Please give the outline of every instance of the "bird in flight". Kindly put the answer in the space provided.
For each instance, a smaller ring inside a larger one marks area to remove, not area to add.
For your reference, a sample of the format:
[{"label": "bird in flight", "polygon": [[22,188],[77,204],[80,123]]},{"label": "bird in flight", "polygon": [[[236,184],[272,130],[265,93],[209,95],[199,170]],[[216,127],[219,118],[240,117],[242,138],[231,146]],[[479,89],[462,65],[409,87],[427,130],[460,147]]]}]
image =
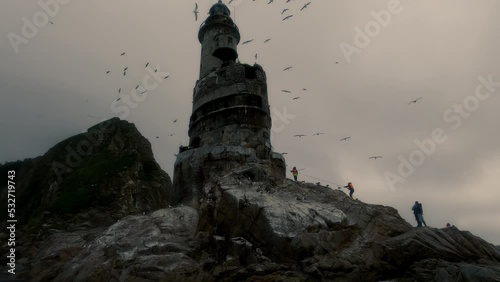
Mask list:
[{"label": "bird in flight", "polygon": [[280,90],[283,92],[288,93],[292,93],[288,90]]},{"label": "bird in flight", "polygon": [[145,66],[145,68],[147,68],[149,64],[149,62],[147,62]]},{"label": "bird in flight", "polygon": [[255,57],[255,60],[257,60],[258,56],[257,52],[254,57]]},{"label": "bird in flight", "polygon": [[305,4],[304,5],[301,9],[300,11],[301,11],[306,8],[312,3],[310,2],[309,2]]},{"label": "bird in flight", "polygon": [[109,74],[110,73],[109,69],[107,72],[106,70],[106,74]]},{"label": "bird in flight", "polygon": [[128,67],[125,67],[123,71],[125,71],[123,72],[127,71]]},{"label": "bird in flight", "polygon": [[352,137],[345,137],[341,139],[339,140],[341,141],[345,141],[351,138]]},{"label": "bird in flight", "polygon": [[123,56],[127,53],[125,52],[124,52],[120,55]]},{"label": "bird in flight", "polygon": [[198,5],[199,4],[195,3],[195,10],[193,12],[195,16],[195,21],[197,21],[198,17],[198,12],[199,14],[198,9]]},{"label": "bird in flight", "polygon": [[144,91],[140,93],[141,95],[147,92],[147,90]]},{"label": "bird in flight", "polygon": [[157,140],[159,137],[160,136],[156,136]]},{"label": "bird in flight", "polygon": [[119,88],[118,93],[121,93],[121,88]]},{"label": "bird in flight", "polygon": [[247,44],[253,41],[253,39],[249,40],[248,40],[242,43],[242,45]]},{"label": "bird in flight", "polygon": [[411,103],[415,103],[419,100],[423,98],[421,97],[420,97],[415,100],[409,102],[408,105],[413,104]]},{"label": "bird in flight", "polygon": [[159,69],[155,69],[154,72],[156,73],[158,70]]},{"label": "bird in flight", "polygon": [[308,136],[307,135],[301,134],[296,134],[298,135],[294,135],[294,137],[299,137],[300,138],[304,136]]},{"label": "bird in flight", "polygon": [[267,39],[263,42],[265,43],[269,42],[271,39],[269,39],[271,38]]},{"label": "bird in flight", "polygon": [[137,85],[135,88],[136,91],[138,89],[140,85]]},{"label": "bird in flight", "polygon": [[300,98],[300,97],[294,97],[293,100],[301,99]]},{"label": "bird in flight", "polygon": [[123,76],[126,76],[126,71],[124,71],[123,74]]},{"label": "bird in flight", "polygon": [[275,0],[271,0],[267,3],[270,4]]},{"label": "bird in flight", "polygon": [[313,136],[317,136],[325,133],[314,133]]},{"label": "bird in flight", "polygon": [[176,133],[171,133],[173,134],[169,134],[168,136],[172,136]]},{"label": "bird in flight", "polygon": [[287,8],[285,10],[284,8],[282,12],[281,15],[290,9]]},{"label": "bird in flight", "polygon": [[53,25],[54,23],[51,21],[48,22]]},{"label": "bird in flight", "polygon": [[293,68],[293,66],[288,66],[290,67],[286,67],[286,68],[282,70],[285,71],[289,70]]},{"label": "bird in flight", "polygon": [[382,156],[371,156],[373,157],[369,157],[369,159],[375,159],[376,160],[378,158],[382,158]]},{"label": "bird in flight", "polygon": [[172,122],[175,123],[177,122],[177,119],[176,119]]},{"label": "bird in flight", "polygon": [[232,0],[231,0],[227,3],[230,4],[234,1]]},{"label": "bird in flight", "polygon": [[168,75],[164,77],[164,80],[168,78],[169,78],[170,75]]},{"label": "bird in flight", "polygon": [[302,89],[303,91],[307,91],[309,89],[303,88]]},{"label": "bird in flight", "polygon": [[290,16],[286,16],[286,17],[281,20],[284,21],[294,16],[292,15],[288,15]]}]

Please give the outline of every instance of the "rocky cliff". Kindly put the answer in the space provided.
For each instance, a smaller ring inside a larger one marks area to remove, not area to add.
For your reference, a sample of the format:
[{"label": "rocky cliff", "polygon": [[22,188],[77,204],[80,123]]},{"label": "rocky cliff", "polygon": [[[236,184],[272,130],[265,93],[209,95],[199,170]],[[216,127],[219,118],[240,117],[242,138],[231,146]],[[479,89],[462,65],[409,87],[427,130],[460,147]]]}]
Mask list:
[{"label": "rocky cliff", "polygon": [[[246,164],[226,170],[222,167],[211,172],[196,200],[173,206],[166,204],[174,197],[170,180],[154,161],[149,144],[130,123],[113,119],[58,144],[42,157],[1,166],[0,171],[15,169],[22,182],[17,189],[22,230],[18,231],[16,268],[17,278],[29,281],[500,281],[500,249],[468,232],[456,229],[414,228],[391,207],[368,204],[350,199],[343,192],[318,185],[297,182],[272,176],[261,164]],[[93,150],[87,151],[81,140],[87,140]],[[1,194],[4,200],[7,187],[1,187]],[[7,246],[3,242],[2,253],[6,253]],[[82,158],[72,154],[71,147]],[[8,236],[2,233],[2,243]]]}]

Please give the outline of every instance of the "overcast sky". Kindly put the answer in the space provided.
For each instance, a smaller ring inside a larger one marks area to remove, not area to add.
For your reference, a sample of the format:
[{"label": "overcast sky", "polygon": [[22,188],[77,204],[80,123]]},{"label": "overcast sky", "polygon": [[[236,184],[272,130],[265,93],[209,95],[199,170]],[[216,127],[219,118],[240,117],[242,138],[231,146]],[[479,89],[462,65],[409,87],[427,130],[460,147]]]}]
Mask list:
[{"label": "overcast sky", "polygon": [[[276,152],[284,152],[288,166],[302,169],[298,179],[334,186],[352,181],[356,189],[355,196],[364,202],[394,206],[411,225],[415,221],[410,209],[416,199],[423,203],[425,220],[432,227],[444,227],[448,221],[463,230],[468,230],[494,244],[500,244],[500,154],[499,150],[500,66],[498,58],[500,17],[500,3],[495,0],[468,1],[464,0],[372,0],[368,1],[314,0],[306,9],[300,10],[308,0],[273,0],[235,0],[229,6],[242,35],[238,50],[241,62],[252,64],[257,61],[267,73],[268,90],[273,116],[272,144]],[[0,12],[0,130],[0,162],[39,156],[60,141],[83,131],[101,120],[119,116],[135,124],[143,135],[150,140],[157,161],[171,177],[179,144],[188,145],[188,129],[193,89],[199,74],[200,45],[197,39],[198,30],[214,0],[198,1],[199,19],[195,21],[193,12],[196,1],[188,0],[56,0],[27,1],[3,0]],[[115,100],[123,94],[128,95],[147,78],[152,86],[133,107]],[[159,75],[171,77],[156,81],[152,74],[157,67]],[[45,10],[40,3],[52,3]],[[368,159],[379,154],[384,158]],[[300,139],[295,134],[307,134]],[[149,61],[151,69],[144,68]]]}]

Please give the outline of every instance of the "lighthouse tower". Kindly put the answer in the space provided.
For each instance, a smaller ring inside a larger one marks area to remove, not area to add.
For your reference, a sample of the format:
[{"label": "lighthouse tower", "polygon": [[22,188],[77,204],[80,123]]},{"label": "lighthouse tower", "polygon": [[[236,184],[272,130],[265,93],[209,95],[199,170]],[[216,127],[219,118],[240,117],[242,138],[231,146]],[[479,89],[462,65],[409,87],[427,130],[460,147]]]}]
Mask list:
[{"label": "lighthouse tower", "polygon": [[189,146],[181,147],[174,168],[174,183],[171,195],[173,204],[183,201],[197,202],[202,188],[214,175],[225,174],[242,166],[256,164],[273,177],[285,177],[285,163],[281,154],[273,153],[270,141],[271,120],[267,89],[266,74],[260,65],[241,64],[237,61],[238,55],[237,46],[240,41],[240,31],[231,18],[229,8],[220,1],[210,8],[208,17],[201,25],[198,34],[201,50],[200,74],[193,91],[193,105],[189,128]]}]

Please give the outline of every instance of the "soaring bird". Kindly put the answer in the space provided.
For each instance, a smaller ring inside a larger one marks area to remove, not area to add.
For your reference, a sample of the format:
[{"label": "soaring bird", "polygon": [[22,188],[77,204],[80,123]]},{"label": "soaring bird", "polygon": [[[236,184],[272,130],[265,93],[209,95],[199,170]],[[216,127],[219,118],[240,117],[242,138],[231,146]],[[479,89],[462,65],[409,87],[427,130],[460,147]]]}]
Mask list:
[{"label": "soaring bird", "polygon": [[288,15],[290,16],[286,16],[286,17],[281,20],[284,21],[294,16],[292,15]]},{"label": "soaring bird", "polygon": [[309,2],[305,4],[304,5],[301,9],[300,11],[302,11],[304,9],[308,7],[309,4],[310,6],[311,2]]},{"label": "soaring bird", "polygon": [[382,158],[382,156],[371,156],[373,157],[369,157],[369,159],[375,159],[376,160],[378,158]]},{"label": "soaring bird", "polygon": [[228,3],[228,5],[232,3],[233,1],[234,0],[230,0]]},{"label": "soaring bird", "polygon": [[300,138],[304,136],[308,136],[307,135],[301,134],[296,134],[298,135],[294,135],[294,137],[299,137]]},{"label": "soaring bird", "polygon": [[170,75],[168,75],[164,77],[164,81],[165,80],[168,78],[169,78]]},{"label": "soaring bird", "polygon": [[275,0],[271,0],[267,3],[270,4]]},{"label": "soaring bird", "polygon": [[119,88],[118,93],[121,93],[121,88]]},{"label": "soaring bird", "polygon": [[157,140],[159,137],[160,136],[156,136]]},{"label": "soaring bird", "polygon": [[307,91],[309,89],[303,88],[302,89],[303,91]]},{"label": "soaring bird", "polygon": [[126,71],[124,71],[123,74],[123,76],[126,76]]},{"label": "soaring bird", "polygon": [[281,15],[290,9],[287,8],[285,10],[284,8],[282,12]]},{"label": "soaring bird", "polygon": [[339,140],[342,141],[347,141],[345,140],[352,138],[350,137],[346,137]]},{"label": "soaring bird", "polygon": [[123,71],[125,71],[123,72],[127,71],[128,67],[125,67]]},{"label": "soaring bird", "polygon": [[159,69],[155,69],[154,72],[156,73],[158,70]]},{"label": "soaring bird", "polygon": [[300,98],[300,97],[294,97],[293,100],[301,99]]},{"label": "soaring bird", "polygon": [[254,57],[255,57],[255,60],[257,60],[258,56],[257,52]]},{"label": "soaring bird", "polygon": [[53,25],[54,23],[51,21],[48,22]]},{"label": "soaring bird", "polygon": [[266,43],[270,41],[272,39],[270,38],[267,39],[263,42]]},{"label": "soaring bird", "polygon": [[135,88],[136,91],[138,89],[140,85],[137,85]]},{"label": "soaring bird", "polygon": [[106,74],[109,74],[110,73],[109,69],[107,72],[106,70]]},{"label": "soaring bird", "polygon": [[147,68],[149,64],[149,62],[147,62],[145,66],[145,68]]},{"label": "soaring bird", "polygon": [[417,98],[417,99],[410,102],[407,104],[409,105],[413,103],[415,103],[419,100],[423,98],[421,97]]},{"label": "soaring bird", "polygon": [[173,134],[169,134],[168,136],[172,136],[176,133],[171,133]]},{"label": "soaring bird", "polygon": [[147,90],[144,91],[140,93],[141,95],[147,92]]},{"label": "soaring bird", "polygon": [[242,45],[247,44],[253,41],[253,39],[249,40],[248,40],[242,43]]},{"label": "soaring bird", "polygon": [[313,136],[317,136],[325,133],[314,133]]},{"label": "soaring bird", "polygon": [[288,66],[290,67],[286,67],[285,69],[282,70],[285,71],[286,71],[293,68],[293,66]]},{"label": "soaring bird", "polygon": [[288,90],[280,90],[283,92],[288,93],[292,93]]},{"label": "soaring bird", "polygon": [[175,123],[177,122],[177,119],[176,119],[172,122]]},{"label": "soaring bird", "polygon": [[199,14],[198,9],[198,5],[199,4],[195,3],[195,10],[193,12],[195,16],[195,21],[197,21],[198,17],[198,12]]},{"label": "soaring bird", "polygon": [[123,56],[127,53],[125,52],[124,52],[120,55]]}]

